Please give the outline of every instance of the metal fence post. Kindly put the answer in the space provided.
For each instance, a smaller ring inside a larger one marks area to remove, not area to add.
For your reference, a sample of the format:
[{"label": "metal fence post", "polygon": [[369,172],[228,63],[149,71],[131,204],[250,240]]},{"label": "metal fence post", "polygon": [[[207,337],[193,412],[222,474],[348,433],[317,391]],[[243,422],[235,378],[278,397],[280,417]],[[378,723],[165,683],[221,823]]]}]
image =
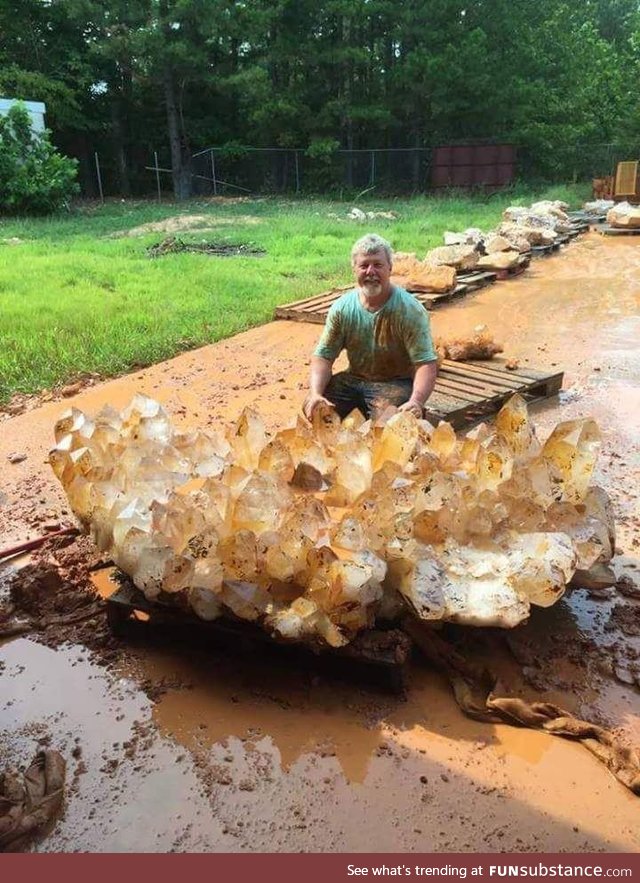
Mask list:
[{"label": "metal fence post", "polygon": [[102,182],[100,166],[98,154],[99,153],[95,152],[94,157],[95,157],[95,161],[97,177],[99,191],[101,202],[104,203],[103,187]]},{"label": "metal fence post", "polygon": [[161,200],[161,188],[160,179],[158,158],[157,151],[154,151],[154,163],[156,176],[157,192],[157,197],[159,203]]},{"label": "metal fence post", "polygon": [[374,185],[375,181],[375,153],[372,149],[370,157],[371,157],[370,180],[370,186]]},{"label": "metal fence post", "polygon": [[211,169],[213,184],[213,190],[214,196],[217,196],[217,188],[216,173],[214,153],[214,149],[211,149],[210,154]]},{"label": "metal fence post", "polygon": [[295,166],[296,188],[296,193],[299,193],[300,187],[299,163],[299,162],[297,149],[294,152],[295,162]]}]

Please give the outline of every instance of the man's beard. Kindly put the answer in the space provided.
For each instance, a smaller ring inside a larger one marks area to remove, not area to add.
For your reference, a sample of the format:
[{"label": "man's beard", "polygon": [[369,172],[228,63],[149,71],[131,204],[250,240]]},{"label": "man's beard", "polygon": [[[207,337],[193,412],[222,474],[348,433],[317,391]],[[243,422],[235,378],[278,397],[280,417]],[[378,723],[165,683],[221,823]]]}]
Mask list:
[{"label": "man's beard", "polygon": [[376,280],[368,280],[363,282],[361,286],[362,289],[365,294],[370,297],[376,297],[382,294],[382,286],[380,282]]}]

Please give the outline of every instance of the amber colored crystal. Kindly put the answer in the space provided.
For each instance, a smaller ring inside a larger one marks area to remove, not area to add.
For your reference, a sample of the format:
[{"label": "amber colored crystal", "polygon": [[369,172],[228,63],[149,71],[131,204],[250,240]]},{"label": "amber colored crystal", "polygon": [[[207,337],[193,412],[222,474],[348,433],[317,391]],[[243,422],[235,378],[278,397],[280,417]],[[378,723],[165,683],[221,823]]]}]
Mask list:
[{"label": "amber colored crystal", "polygon": [[615,550],[612,508],[605,492],[590,484],[600,443],[598,428],[590,418],[560,423],[541,447],[522,398],[514,396],[500,411],[493,426],[483,424],[460,436],[444,421],[436,427],[385,404],[369,421],[356,411],[340,422],[334,409],[320,409],[311,425],[301,417],[271,438],[257,412],[246,408],[229,430],[177,432],[161,405],[139,394],[123,412],[107,407],[92,418],[73,408],[56,422],[50,462],[73,511],[98,545],[152,602],[178,605],[209,621],[224,616],[254,622],[277,639],[340,647],[378,620],[410,613],[421,619],[451,621],[470,625],[512,627],[528,617],[531,604],[545,607],[559,600],[574,572],[607,564]]}]

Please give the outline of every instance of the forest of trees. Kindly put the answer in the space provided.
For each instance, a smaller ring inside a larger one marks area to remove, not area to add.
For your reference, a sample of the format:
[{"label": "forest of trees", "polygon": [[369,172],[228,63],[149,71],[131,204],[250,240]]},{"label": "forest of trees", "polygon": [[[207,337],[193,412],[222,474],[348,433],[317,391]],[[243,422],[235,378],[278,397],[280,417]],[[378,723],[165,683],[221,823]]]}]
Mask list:
[{"label": "forest of trees", "polygon": [[568,148],[581,153],[602,144],[640,145],[640,3],[636,0],[369,0],[0,0],[0,95],[47,102],[47,121],[59,149],[81,160],[84,192],[91,189],[90,170],[94,150],[113,171],[113,189],[124,195],[141,191],[140,171],[157,149],[171,162],[176,196],[190,195],[192,184],[191,155],[205,147],[295,147],[320,160],[338,149],[427,147],[444,143],[485,140],[514,143],[527,161],[525,174],[542,177],[572,173],[564,158]]}]

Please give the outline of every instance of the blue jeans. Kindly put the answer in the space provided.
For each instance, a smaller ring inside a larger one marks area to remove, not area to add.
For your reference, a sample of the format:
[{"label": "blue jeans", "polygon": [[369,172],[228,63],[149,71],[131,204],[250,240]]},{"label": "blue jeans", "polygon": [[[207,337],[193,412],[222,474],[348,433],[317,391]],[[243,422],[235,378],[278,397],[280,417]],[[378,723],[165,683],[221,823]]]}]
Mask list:
[{"label": "blue jeans", "polygon": [[366,419],[376,415],[389,405],[399,406],[410,399],[413,387],[413,380],[408,378],[389,381],[369,381],[356,377],[346,370],[333,375],[324,393],[325,398],[334,405],[339,416],[342,420],[354,409],[359,409]]}]

